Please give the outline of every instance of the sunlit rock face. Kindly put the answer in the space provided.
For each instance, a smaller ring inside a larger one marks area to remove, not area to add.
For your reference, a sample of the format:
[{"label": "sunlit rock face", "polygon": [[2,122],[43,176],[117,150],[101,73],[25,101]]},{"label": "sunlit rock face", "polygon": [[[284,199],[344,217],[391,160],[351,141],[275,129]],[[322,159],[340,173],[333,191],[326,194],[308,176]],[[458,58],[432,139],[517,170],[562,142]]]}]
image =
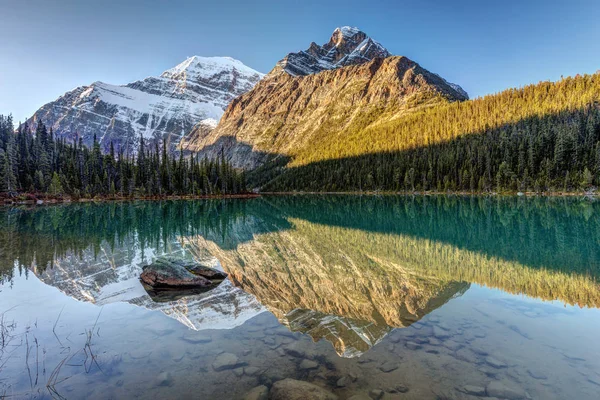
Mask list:
[{"label": "sunlit rock face", "polygon": [[[134,237],[128,237],[120,246],[113,248],[107,244],[100,245],[99,249],[90,249],[56,259],[52,268],[41,269],[33,268],[34,272],[42,282],[55,287],[67,295],[77,300],[93,303],[100,306],[117,302],[126,302],[151,310],[160,311],[194,330],[213,329],[229,329],[241,325],[247,320],[266,310],[262,305],[251,295],[236,287],[228,280],[223,281],[219,286],[203,293],[184,296],[171,301],[154,301],[143,287],[139,279],[143,266],[158,256],[155,248],[142,248]],[[185,257],[184,253],[175,241],[169,250],[170,255]],[[218,262],[214,259],[202,261],[205,263],[213,261],[213,266],[218,267]]]},{"label": "sunlit rock face", "polygon": [[273,70],[251,90],[231,101],[215,130],[195,129],[180,143],[182,148],[198,152],[203,156],[214,158],[222,153],[234,166],[251,170],[275,158],[286,161],[293,159],[304,150],[317,148],[323,136],[386,122],[412,111],[442,102],[467,100],[469,95],[459,86],[451,83],[404,56],[393,56],[380,44],[358,29],[348,26],[335,29],[328,43],[321,46],[313,43],[304,51],[290,53],[277,63]]},{"label": "sunlit rock face", "polygon": [[251,89],[264,75],[229,57],[205,57],[193,56],[176,66],[163,72],[160,76],[153,76],[124,85],[115,85],[97,81],[90,85],[76,88],[40,108],[28,122],[34,129],[40,121],[53,130],[56,136],[71,141],[82,140],[85,145],[91,145],[95,136],[104,150],[108,150],[111,142],[118,153],[132,154],[137,151],[141,135],[148,141],[167,141],[173,150],[181,139],[194,128],[199,131],[209,131],[214,128],[230,101],[237,96]]}]

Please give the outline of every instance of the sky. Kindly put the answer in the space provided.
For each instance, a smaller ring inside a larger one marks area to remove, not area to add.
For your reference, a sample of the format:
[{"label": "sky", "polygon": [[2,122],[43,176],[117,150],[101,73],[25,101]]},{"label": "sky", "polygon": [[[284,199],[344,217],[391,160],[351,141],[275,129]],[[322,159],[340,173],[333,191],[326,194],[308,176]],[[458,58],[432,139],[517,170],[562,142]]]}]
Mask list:
[{"label": "sky", "polygon": [[223,0],[217,1],[147,0],[0,0],[0,114],[12,113],[16,121],[23,120],[44,104],[54,100],[68,90],[97,81],[122,84],[158,74],[193,55],[208,56],[231,56],[266,74],[287,53],[306,49],[312,40],[320,44],[326,43],[336,27],[345,25],[356,26],[381,43],[393,54],[407,56],[425,68],[461,85],[472,98],[545,80],[556,80],[563,76],[597,72],[600,68],[600,0],[502,0],[345,1]]}]

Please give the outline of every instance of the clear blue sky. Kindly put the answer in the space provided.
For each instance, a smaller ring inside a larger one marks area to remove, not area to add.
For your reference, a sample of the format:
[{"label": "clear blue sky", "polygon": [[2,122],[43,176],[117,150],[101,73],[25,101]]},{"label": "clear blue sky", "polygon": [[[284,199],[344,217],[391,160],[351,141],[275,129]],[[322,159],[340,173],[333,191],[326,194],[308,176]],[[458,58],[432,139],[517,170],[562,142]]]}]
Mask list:
[{"label": "clear blue sky", "polygon": [[30,116],[37,108],[73,88],[99,80],[119,84],[158,74],[192,55],[212,56],[223,55],[231,56],[262,72],[268,72],[287,52],[305,49],[311,41],[325,44],[335,27],[345,25],[357,26],[388,48],[392,53],[409,57],[428,69],[460,85],[474,97],[522,85],[579,73],[592,73],[600,69],[600,0],[540,1],[536,0],[392,1],[263,1],[237,0],[233,1],[59,0],[0,0],[0,114],[12,112],[17,120]]}]

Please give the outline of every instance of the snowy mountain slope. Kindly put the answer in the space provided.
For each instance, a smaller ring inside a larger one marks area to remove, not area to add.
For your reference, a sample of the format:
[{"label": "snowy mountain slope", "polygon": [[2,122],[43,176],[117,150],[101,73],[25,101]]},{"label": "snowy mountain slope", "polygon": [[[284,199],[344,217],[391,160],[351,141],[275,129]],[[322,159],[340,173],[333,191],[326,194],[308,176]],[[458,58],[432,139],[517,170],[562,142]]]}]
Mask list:
[{"label": "snowy mountain slope", "polygon": [[231,100],[251,89],[264,75],[229,57],[202,57],[194,56],[156,77],[150,77],[121,86],[96,81],[88,86],[79,87],[40,108],[28,122],[35,127],[39,121],[52,128],[57,136],[73,140],[83,139],[84,144],[91,145],[95,134],[103,148],[107,150],[112,142],[116,149],[132,153],[136,151],[140,136],[152,140],[166,140],[173,147],[197,124],[214,127]]}]

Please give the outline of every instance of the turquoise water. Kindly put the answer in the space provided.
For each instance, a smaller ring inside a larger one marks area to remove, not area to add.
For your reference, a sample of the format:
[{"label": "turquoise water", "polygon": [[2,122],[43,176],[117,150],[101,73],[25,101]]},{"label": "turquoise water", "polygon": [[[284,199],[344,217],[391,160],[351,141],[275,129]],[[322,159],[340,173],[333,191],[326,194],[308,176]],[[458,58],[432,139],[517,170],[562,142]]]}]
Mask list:
[{"label": "turquoise water", "polygon": [[[343,400],[357,395],[389,399],[469,399],[484,398],[597,399],[600,392],[600,282],[600,203],[584,199],[366,196],[275,196],[243,200],[182,201],[60,205],[34,208],[0,208],[0,394],[12,398],[170,398],[243,399],[254,389],[270,393],[271,398],[283,398],[277,387],[286,378],[311,383]],[[196,260],[227,271],[230,278],[213,290],[170,299],[150,297],[139,282],[140,268],[162,254]]]}]

